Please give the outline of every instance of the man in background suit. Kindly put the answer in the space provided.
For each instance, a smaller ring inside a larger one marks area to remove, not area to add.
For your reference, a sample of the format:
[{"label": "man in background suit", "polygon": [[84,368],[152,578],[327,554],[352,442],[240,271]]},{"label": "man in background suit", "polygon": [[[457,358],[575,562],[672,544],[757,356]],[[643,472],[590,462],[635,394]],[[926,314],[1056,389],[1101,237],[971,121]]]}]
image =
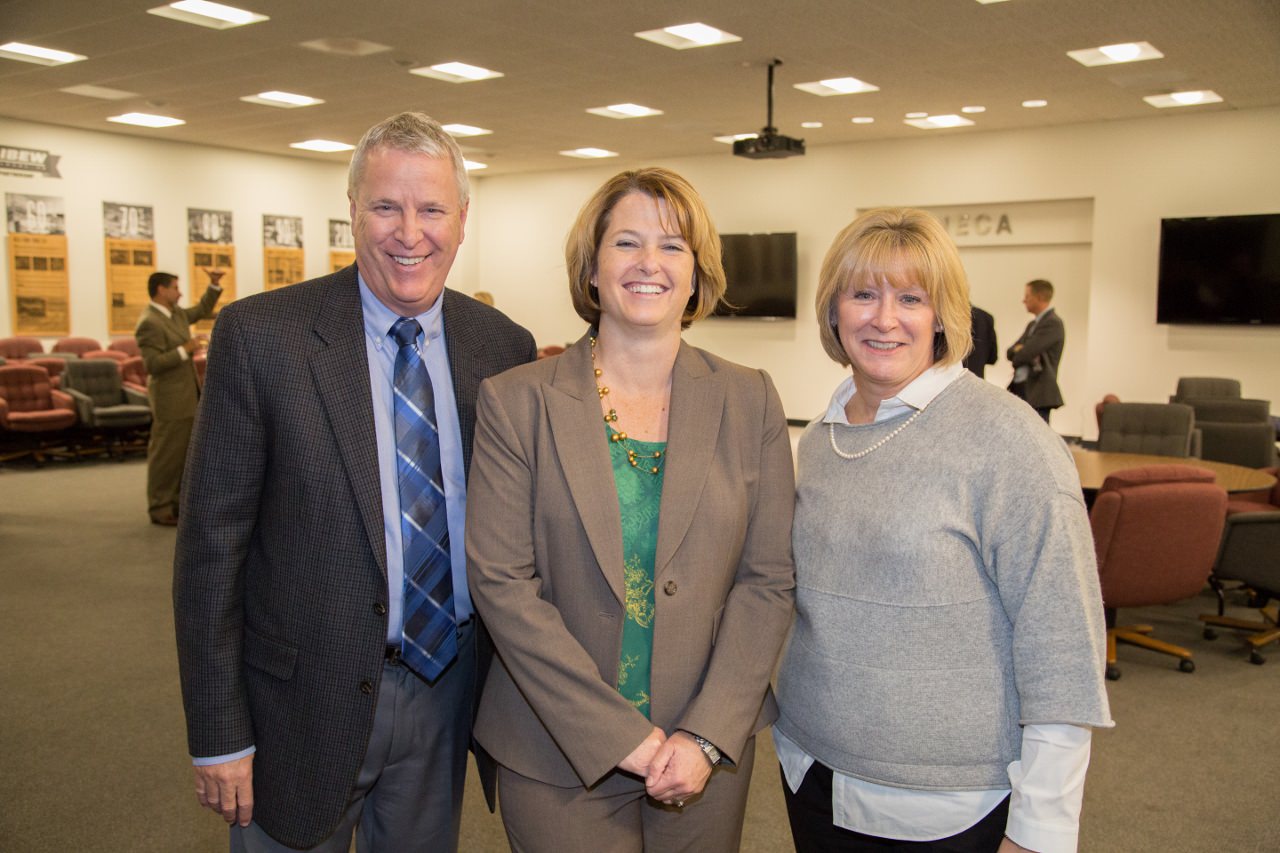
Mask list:
[{"label": "man in background suit", "polygon": [[1034,317],[1018,340],[1006,353],[1015,370],[1009,390],[1029,403],[1048,424],[1051,410],[1063,406],[1063,400],[1057,381],[1058,369],[1065,341],[1065,326],[1050,304],[1054,293],[1053,285],[1046,280],[1038,279],[1028,283],[1025,288],[1023,304]]},{"label": "man in background suit", "polygon": [[997,364],[998,357],[998,345],[993,315],[971,304],[971,323],[973,347],[964,361],[964,366],[979,377],[984,377],[985,366]]},{"label": "man in background suit", "polygon": [[[221,313],[206,379],[206,396],[196,423],[175,561],[174,600],[180,668],[198,801],[230,822],[232,851],[310,850],[345,853],[357,828],[360,851],[456,851],[476,683],[488,659],[470,604],[462,543],[477,388],[483,379],[535,357],[533,337],[498,311],[443,286],[464,234],[469,189],[461,151],[436,122],[419,113],[402,113],[372,127],[352,155],[348,191],[358,263],[328,276],[240,300]],[[425,654],[411,616],[429,603],[447,652]],[[424,547],[425,560],[439,559],[440,576],[418,586],[421,534],[437,523],[445,535]],[[427,450],[406,452],[403,441],[430,420]],[[430,519],[417,517],[420,499],[431,502]]]},{"label": "man in background suit", "polygon": [[149,305],[145,308],[136,326],[135,335],[149,376],[148,391],[153,416],[148,447],[147,495],[149,515],[154,524],[176,526],[182,475],[199,397],[198,383],[192,357],[200,349],[200,341],[191,336],[190,325],[209,316],[222,293],[218,284],[224,272],[205,269],[211,283],[196,306],[184,309],[177,304],[182,299],[177,276],[164,272],[153,272],[148,281]]}]

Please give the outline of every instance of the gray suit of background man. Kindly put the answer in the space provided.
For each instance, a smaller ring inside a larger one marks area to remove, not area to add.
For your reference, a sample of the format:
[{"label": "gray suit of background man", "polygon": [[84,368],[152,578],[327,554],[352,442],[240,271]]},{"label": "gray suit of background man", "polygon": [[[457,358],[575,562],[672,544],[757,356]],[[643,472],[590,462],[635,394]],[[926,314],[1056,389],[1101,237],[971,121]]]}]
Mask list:
[{"label": "gray suit of background man", "polygon": [[1015,371],[1009,390],[1029,403],[1045,421],[1049,422],[1052,409],[1061,407],[1064,402],[1057,382],[1058,370],[1065,342],[1065,326],[1050,304],[1053,297],[1053,284],[1039,278],[1030,282],[1025,287],[1023,304],[1034,317],[1017,341],[1006,351]]},{"label": "gray suit of background man", "polygon": [[[465,595],[457,595],[458,658],[430,682],[399,661],[402,566],[392,368],[398,346],[388,330],[398,317],[418,318],[425,332],[415,341],[434,387],[450,535],[461,553],[465,473],[470,461],[477,388],[484,378],[535,358],[533,337],[496,310],[443,287],[464,232],[468,188],[460,150],[437,123],[418,113],[404,113],[371,128],[353,155],[348,185],[358,264],[331,275],[241,300],[221,312],[190,457],[175,563],[174,607],[190,752],[196,761],[196,798],[230,822],[233,851],[321,850],[345,853],[357,827],[359,850],[444,851],[456,849],[477,676],[489,659]],[[465,557],[452,557],[454,588],[466,590]]]}]

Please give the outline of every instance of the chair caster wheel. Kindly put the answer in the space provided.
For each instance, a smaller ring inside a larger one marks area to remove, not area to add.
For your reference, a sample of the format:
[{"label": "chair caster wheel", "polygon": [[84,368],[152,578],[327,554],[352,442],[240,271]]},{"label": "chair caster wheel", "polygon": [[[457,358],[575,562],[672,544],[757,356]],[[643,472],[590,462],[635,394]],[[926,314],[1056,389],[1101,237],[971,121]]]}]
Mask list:
[{"label": "chair caster wheel", "polygon": [[1251,664],[1258,665],[1265,664],[1266,660],[1256,649],[1251,651],[1249,660]]},{"label": "chair caster wheel", "polygon": [[1182,672],[1191,673],[1195,671],[1195,664],[1193,660],[1189,659],[1182,659],[1179,664],[1179,668]]},{"label": "chair caster wheel", "polygon": [[1113,665],[1106,665],[1105,676],[1107,680],[1114,681],[1119,680],[1121,676],[1121,672],[1117,666]]},{"label": "chair caster wheel", "polygon": [[1206,627],[1203,631],[1203,635],[1204,639],[1209,640],[1215,640],[1218,636],[1218,632],[1212,628]]}]

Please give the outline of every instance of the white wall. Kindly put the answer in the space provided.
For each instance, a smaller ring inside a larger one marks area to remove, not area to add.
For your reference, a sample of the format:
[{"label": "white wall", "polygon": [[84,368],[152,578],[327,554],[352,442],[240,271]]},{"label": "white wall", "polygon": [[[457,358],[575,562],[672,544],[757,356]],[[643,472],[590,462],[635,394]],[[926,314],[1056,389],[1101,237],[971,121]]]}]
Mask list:
[{"label": "white wall", "polygon": [[[1064,358],[1085,369],[1083,384],[1053,418],[1059,432],[1094,435],[1093,404],[1108,392],[1127,400],[1164,401],[1181,375],[1215,375],[1241,378],[1246,396],[1270,399],[1280,413],[1280,328],[1172,327],[1154,324],[1159,223],[1162,217],[1280,212],[1280,109],[1155,116],[1149,119],[1010,132],[966,133],[847,145],[813,146],[803,159],[752,162],[728,154],[663,162],[688,177],[707,199],[719,231],[798,231],[801,318],[795,321],[707,320],[687,332],[687,339],[737,361],[770,369],[791,417],[808,417],[820,410],[842,375],[817,344],[812,304],[818,268],[832,237],[861,208],[884,204],[935,207],[1071,199],[1093,199],[1087,348],[1069,343]],[[576,338],[584,327],[571,310],[565,290],[562,251],[564,236],[579,206],[602,181],[623,166],[611,162],[588,170],[483,178],[483,203],[472,207],[472,224],[483,240],[476,283],[496,294],[499,306],[528,325],[542,344]],[[983,282],[986,294],[999,286],[1006,304],[984,306],[997,315],[1002,347],[1015,340],[1027,318],[1018,305],[1025,277],[1001,283]]]},{"label": "white wall", "polygon": [[[723,154],[667,161],[704,193],[720,232],[795,231],[799,234],[800,318],[794,321],[707,320],[688,331],[687,339],[734,360],[770,369],[791,417],[808,417],[821,409],[841,373],[817,345],[812,305],[818,266],[832,237],[861,208],[884,204],[936,207],[1086,199],[1093,203],[1086,347],[1068,342],[1065,358],[1085,373],[1053,423],[1060,432],[1093,435],[1092,404],[1108,391],[1128,400],[1165,400],[1180,375],[1238,376],[1247,396],[1266,398],[1280,411],[1280,329],[1157,326],[1154,322],[1159,221],[1161,217],[1280,212],[1280,170],[1275,167],[1280,141],[1280,109],[1155,116],[1150,119],[1012,132],[948,133],[914,139],[820,147],[811,133],[808,157],[778,161],[750,161]],[[344,160],[330,164],[99,133],[0,119],[0,144],[48,150],[61,156],[62,180],[0,175],[0,191],[62,196],[66,199],[74,333],[107,338],[101,208],[103,200],[155,206],[159,266],[182,274],[185,266],[187,206],[232,210],[235,216],[239,293],[261,290],[261,214],[302,215],[308,275],[327,270],[327,219],[347,217]],[[615,162],[583,170],[475,178],[467,236],[449,283],[464,292],[491,290],[501,308],[530,328],[541,344],[575,340],[584,329],[568,303],[563,263],[563,238],[579,207],[600,183],[624,165]],[[1017,305],[1025,278],[1002,282],[983,281],[985,307],[997,316],[1002,346],[1016,338],[1026,318]],[[12,332],[6,268],[0,267],[0,337]],[[1005,305],[989,304],[997,293],[1005,294]]]}]

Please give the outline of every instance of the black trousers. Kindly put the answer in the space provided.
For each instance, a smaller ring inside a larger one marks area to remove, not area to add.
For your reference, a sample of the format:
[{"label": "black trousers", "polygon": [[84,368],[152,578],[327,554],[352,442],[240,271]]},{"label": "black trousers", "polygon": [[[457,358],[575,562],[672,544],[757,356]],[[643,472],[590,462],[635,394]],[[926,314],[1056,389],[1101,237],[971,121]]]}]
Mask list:
[{"label": "black trousers", "polygon": [[[1021,399],[1026,400],[1025,389],[1025,383],[1015,383],[1010,385],[1008,390]],[[1046,423],[1050,422],[1052,408],[1048,407],[1033,407],[1038,414]]]},{"label": "black trousers", "polygon": [[906,853],[995,853],[1003,839],[1008,815],[1008,798],[975,825],[956,835],[933,841],[920,842],[884,838],[860,833],[835,826],[833,822],[832,799],[833,771],[816,761],[808,771],[798,791],[792,793],[783,776],[783,789],[796,853],[883,853],[890,850]]}]

